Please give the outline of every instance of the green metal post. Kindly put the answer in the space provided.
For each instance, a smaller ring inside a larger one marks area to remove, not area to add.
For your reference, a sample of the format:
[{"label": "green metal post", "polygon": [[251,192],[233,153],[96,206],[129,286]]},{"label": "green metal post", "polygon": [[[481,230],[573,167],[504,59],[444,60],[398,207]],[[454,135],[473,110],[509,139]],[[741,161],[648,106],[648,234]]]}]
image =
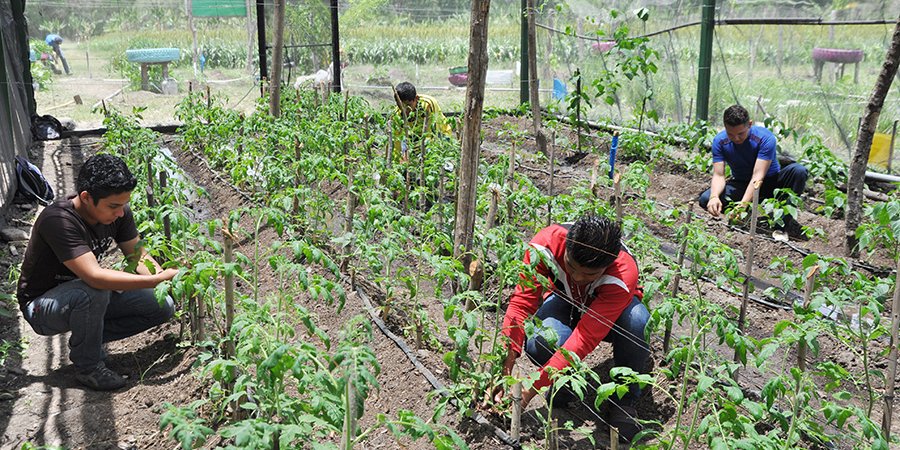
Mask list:
[{"label": "green metal post", "polygon": [[527,0],[521,0],[521,25],[520,48],[520,106],[529,102],[529,81],[528,46],[528,33],[527,10]]},{"label": "green metal post", "polygon": [[698,78],[696,112],[695,116],[696,120],[708,120],[709,116],[709,97],[711,73],[712,49],[714,25],[715,0],[703,0],[702,6],[701,35],[698,74]]}]

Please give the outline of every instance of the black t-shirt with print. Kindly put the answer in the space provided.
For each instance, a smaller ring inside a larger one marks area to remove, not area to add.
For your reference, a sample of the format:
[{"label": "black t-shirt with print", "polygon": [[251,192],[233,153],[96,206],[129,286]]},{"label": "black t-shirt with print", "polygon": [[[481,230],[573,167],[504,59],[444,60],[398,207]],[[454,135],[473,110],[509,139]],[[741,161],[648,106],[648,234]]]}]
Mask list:
[{"label": "black t-shirt with print", "polygon": [[124,215],[108,225],[98,224],[90,225],[78,214],[73,205],[72,198],[56,201],[43,210],[34,224],[30,241],[26,250],[17,289],[17,298],[22,308],[30,301],[58,285],[77,278],[63,263],[92,251],[99,261],[114,241],[118,243],[129,241],[137,237],[138,233],[131,210],[126,205]]}]

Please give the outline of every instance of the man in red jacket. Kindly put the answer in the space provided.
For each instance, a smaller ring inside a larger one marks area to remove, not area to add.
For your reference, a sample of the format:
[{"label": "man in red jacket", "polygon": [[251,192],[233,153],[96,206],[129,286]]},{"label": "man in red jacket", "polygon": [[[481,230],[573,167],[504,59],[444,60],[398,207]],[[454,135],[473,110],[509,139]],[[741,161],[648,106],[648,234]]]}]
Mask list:
[{"label": "man in red jacket", "polygon": [[[635,260],[622,245],[620,226],[607,218],[587,215],[572,224],[552,225],[540,231],[532,240],[523,260],[530,265],[540,252],[540,262],[536,267],[537,272],[549,279],[553,286],[542,286],[534,279],[527,287],[520,283],[512,296],[504,318],[503,332],[509,339],[508,354],[504,362],[503,373],[508,376],[524,347],[529,359],[540,367],[540,378],[531,389],[523,393],[523,407],[528,404],[540,389],[550,385],[547,367],[562,369],[570,364],[559,349],[563,348],[583,359],[603,341],[609,342],[613,345],[614,365],[628,367],[639,373],[645,372],[650,349],[643,332],[650,316],[642,301],[642,293],[638,283],[638,270]],[[636,419],[635,404],[640,395],[640,386],[631,385],[627,394],[610,407],[609,425],[619,429],[620,438],[630,441],[641,428]],[[554,329],[559,339],[550,343],[541,335],[525,337],[524,321],[535,313],[544,327]],[[574,393],[562,388],[554,397],[554,406],[562,406],[574,399]]]}]

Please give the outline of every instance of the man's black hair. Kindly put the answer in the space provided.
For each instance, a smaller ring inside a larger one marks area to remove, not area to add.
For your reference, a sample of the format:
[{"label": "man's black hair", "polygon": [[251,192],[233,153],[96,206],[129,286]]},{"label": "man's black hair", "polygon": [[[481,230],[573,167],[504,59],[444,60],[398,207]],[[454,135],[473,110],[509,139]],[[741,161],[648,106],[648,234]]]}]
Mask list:
[{"label": "man's black hair", "polygon": [[736,126],[748,124],[750,120],[748,111],[743,107],[739,105],[732,105],[725,110],[723,116],[723,121],[726,126]]},{"label": "man's black hair", "polygon": [[407,82],[402,82],[395,87],[397,94],[401,101],[407,102],[411,101],[415,99],[417,95],[416,89],[411,83]]},{"label": "man's black hair", "polygon": [[579,265],[588,268],[597,268],[609,266],[617,257],[621,249],[621,228],[617,223],[605,217],[586,215],[577,220],[568,232],[565,244],[566,252],[573,261]]},{"label": "man's black hair", "polygon": [[137,183],[137,179],[130,171],[124,161],[116,156],[108,154],[98,154],[88,159],[80,169],[76,182],[76,188],[78,193],[86,191],[90,194],[95,206],[102,199],[112,195],[133,191]]}]

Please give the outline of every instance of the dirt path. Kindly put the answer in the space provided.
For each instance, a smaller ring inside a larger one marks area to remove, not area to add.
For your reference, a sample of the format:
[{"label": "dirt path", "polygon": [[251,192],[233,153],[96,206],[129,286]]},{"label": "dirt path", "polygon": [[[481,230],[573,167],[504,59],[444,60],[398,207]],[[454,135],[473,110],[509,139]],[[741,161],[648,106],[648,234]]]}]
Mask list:
[{"label": "dirt path", "polygon": [[[192,350],[177,348],[173,332],[177,333],[177,325],[169,324],[128,339],[108,344],[108,367],[128,377],[128,384],[124,389],[110,393],[86,390],[74,378],[74,371],[68,356],[68,334],[47,337],[37,335],[15,310],[13,317],[0,319],[0,338],[15,341],[22,340],[27,344],[22,356],[11,357],[4,372],[0,372],[0,391],[10,394],[0,405],[0,449],[19,449],[26,443],[43,446],[76,449],[117,449],[172,448],[158,435],[158,422],[162,398],[175,403],[190,400],[196,381],[189,375]],[[83,147],[75,139],[35,144],[30,150],[30,158],[42,171],[59,197],[74,191],[74,177],[92,147]],[[32,223],[39,213],[39,209],[23,210],[13,207],[7,221]],[[13,263],[17,265],[25,248],[23,244],[17,246],[18,256]]]}]

